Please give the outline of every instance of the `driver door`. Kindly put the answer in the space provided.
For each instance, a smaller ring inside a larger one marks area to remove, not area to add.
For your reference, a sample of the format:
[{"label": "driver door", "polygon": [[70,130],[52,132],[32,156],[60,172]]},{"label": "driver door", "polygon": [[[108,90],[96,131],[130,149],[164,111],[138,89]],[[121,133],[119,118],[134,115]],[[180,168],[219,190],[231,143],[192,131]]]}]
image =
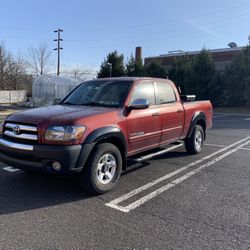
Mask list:
[{"label": "driver door", "polygon": [[129,140],[128,143],[128,154],[134,154],[139,152],[145,150],[158,146],[160,144],[161,132],[161,125],[160,110],[158,105],[156,105],[155,88],[153,82],[149,81],[143,81],[136,85],[131,98],[130,105],[134,100],[142,98],[149,100],[149,108],[145,109],[136,110],[132,110],[127,117],[127,127]]}]

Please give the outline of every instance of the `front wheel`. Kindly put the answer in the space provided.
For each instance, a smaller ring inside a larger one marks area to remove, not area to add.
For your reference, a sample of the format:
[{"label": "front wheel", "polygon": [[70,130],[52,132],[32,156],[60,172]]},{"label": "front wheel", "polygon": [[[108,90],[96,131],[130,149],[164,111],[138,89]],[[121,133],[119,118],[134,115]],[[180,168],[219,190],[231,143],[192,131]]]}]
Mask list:
[{"label": "front wheel", "polygon": [[203,128],[199,125],[195,125],[194,129],[191,136],[185,140],[185,147],[187,151],[188,152],[194,154],[198,154],[202,149],[204,141],[204,132]]},{"label": "front wheel", "polygon": [[120,152],[118,148],[114,145],[110,143],[102,143],[97,145],[87,164],[86,168],[82,174],[80,178],[81,184],[84,188],[86,190],[92,193],[101,194],[109,191],[115,186],[118,181],[122,171],[122,157]]}]

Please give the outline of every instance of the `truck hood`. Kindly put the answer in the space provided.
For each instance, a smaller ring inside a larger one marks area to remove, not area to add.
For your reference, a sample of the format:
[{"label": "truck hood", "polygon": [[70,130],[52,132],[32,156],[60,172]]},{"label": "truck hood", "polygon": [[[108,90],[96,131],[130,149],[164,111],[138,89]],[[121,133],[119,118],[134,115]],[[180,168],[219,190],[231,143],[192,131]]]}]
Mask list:
[{"label": "truck hood", "polygon": [[9,121],[24,123],[27,123],[39,125],[40,123],[48,121],[48,120],[52,121],[56,121],[63,122],[64,123],[68,121],[73,122],[77,120],[82,118],[91,116],[110,112],[115,110],[112,108],[101,107],[89,106],[73,106],[61,105],[57,105],[55,106],[45,107],[26,110],[27,111],[18,112],[11,115],[6,119]]}]

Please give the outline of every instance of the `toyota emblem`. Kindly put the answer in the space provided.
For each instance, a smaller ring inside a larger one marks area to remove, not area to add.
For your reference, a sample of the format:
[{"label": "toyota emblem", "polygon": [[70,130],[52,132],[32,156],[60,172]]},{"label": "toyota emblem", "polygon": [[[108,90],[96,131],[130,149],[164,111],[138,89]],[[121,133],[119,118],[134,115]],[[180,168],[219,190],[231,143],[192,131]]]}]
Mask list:
[{"label": "toyota emblem", "polygon": [[20,134],[20,127],[19,126],[15,126],[13,129],[14,134],[16,135]]}]

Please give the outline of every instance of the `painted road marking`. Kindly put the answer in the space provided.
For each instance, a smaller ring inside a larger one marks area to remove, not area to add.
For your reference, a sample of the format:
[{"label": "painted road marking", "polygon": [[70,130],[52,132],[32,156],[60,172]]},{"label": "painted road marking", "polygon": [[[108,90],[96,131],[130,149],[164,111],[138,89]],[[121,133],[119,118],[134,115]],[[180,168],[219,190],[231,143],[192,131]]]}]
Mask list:
[{"label": "painted road marking", "polygon": [[250,151],[250,149],[248,148],[239,148],[242,150]]},{"label": "painted road marking", "polygon": [[19,171],[19,169],[9,166],[7,167],[2,168],[7,171],[12,173],[15,172]]},{"label": "painted road marking", "polygon": [[[206,160],[235,146],[240,143],[244,142],[248,140],[250,139],[250,136],[234,143],[215,152],[198,160],[183,167],[177,170],[165,175],[134,190],[113,200],[110,202],[105,204],[105,205],[119,210],[123,212],[128,212],[132,209],[125,207],[118,205],[120,203],[144,191],[161,182],[168,179],[177,174],[186,170],[191,167],[196,165]],[[240,149],[244,146],[240,145],[239,147]],[[246,143],[248,144],[250,142],[249,141]],[[238,146],[237,149],[238,151]]]},{"label": "painted road marking", "polygon": [[243,120],[250,121],[250,118],[246,118]]},{"label": "painted road marking", "polygon": [[231,114],[227,114],[223,115],[224,114],[218,115],[220,114],[216,115],[216,114],[212,117],[215,118],[224,118],[230,116],[231,116]]},{"label": "painted road marking", "polygon": [[[224,145],[212,144],[206,144],[206,143],[203,145],[214,147],[219,147],[223,148],[228,147]],[[250,151],[250,149],[248,148],[240,148],[240,150],[243,150]]]},{"label": "painted road marking", "polygon": [[228,146],[215,144],[210,144],[204,143],[205,146],[218,147],[224,148]]}]

